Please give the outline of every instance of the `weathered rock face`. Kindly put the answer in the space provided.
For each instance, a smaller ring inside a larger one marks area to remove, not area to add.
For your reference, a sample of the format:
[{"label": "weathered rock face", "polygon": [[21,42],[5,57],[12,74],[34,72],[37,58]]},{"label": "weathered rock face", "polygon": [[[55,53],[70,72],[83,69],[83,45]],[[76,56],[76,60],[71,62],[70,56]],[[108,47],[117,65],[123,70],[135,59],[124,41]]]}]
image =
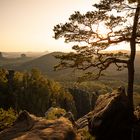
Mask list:
[{"label": "weathered rock face", "polygon": [[0,133],[0,140],[78,140],[78,139],[74,130],[71,123],[66,119],[64,118],[62,118],[54,120],[48,120],[41,118],[39,118],[29,114],[25,111],[21,113],[16,121],[12,127],[1,132]]},{"label": "weathered rock face", "polygon": [[140,121],[140,105],[138,106],[137,106],[134,112],[135,115],[138,121]]},{"label": "weathered rock face", "polygon": [[140,105],[138,106],[137,106],[134,112],[134,114],[136,117],[136,121],[133,128],[134,134],[134,136],[135,140],[140,140]]},{"label": "weathered rock face", "polygon": [[90,133],[96,137],[96,140],[130,140],[132,136],[131,134],[132,134],[129,116],[128,99],[125,93],[125,89],[121,87],[119,89],[107,94],[99,96],[99,97],[97,100],[95,107],[93,111],[90,115],[91,116],[89,120],[89,129]]},{"label": "weathered rock face", "polygon": [[77,118],[79,118],[83,116],[89,112],[94,108],[95,103],[97,99],[97,95],[93,93],[91,93],[87,91],[82,90],[77,88],[69,88],[69,91],[72,95],[74,99],[77,111]]}]

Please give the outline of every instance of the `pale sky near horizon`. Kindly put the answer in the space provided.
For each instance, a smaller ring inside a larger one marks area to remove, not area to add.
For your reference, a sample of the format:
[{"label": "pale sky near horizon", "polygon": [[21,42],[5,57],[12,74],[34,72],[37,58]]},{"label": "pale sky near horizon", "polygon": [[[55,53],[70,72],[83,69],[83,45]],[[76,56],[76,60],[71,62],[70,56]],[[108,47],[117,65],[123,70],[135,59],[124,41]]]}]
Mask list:
[{"label": "pale sky near horizon", "polygon": [[63,41],[64,40],[56,40],[51,36],[55,35],[53,33],[53,27],[57,24],[66,22],[71,14],[75,12],[73,11],[78,11],[85,12],[89,10],[92,10],[92,5],[94,0],[0,0],[0,51],[3,52],[14,52],[25,51],[23,52],[32,51],[69,51],[71,47],[69,46],[71,45],[65,45]]}]

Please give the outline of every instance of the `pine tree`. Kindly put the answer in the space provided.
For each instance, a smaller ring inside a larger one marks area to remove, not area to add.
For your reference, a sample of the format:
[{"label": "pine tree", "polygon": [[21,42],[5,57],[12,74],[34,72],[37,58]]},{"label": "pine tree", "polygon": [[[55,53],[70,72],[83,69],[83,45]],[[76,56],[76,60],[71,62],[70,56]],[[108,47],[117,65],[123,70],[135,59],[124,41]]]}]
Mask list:
[{"label": "pine tree", "polygon": [[[81,70],[85,70],[86,76],[88,77],[92,77],[96,68],[96,78],[99,78],[102,74],[102,72],[106,70],[110,65],[115,64],[118,70],[122,70],[124,68],[128,68],[128,85],[127,92],[129,100],[130,110],[130,116],[133,117],[133,95],[134,73],[134,64],[136,52],[136,47],[140,42],[140,0],[102,0],[97,4],[93,4],[94,10],[90,11],[84,14],[79,13],[81,12],[76,12],[70,16],[69,21],[64,24],[57,24],[54,28],[55,39],[64,38],[66,43],[74,42],[76,44],[71,48],[76,51],[63,55],[55,57],[60,59],[60,63],[54,69],[70,68],[68,67],[75,68]],[[119,52],[114,54],[110,52],[107,53],[103,51],[112,46],[119,45],[128,46],[125,44],[130,44],[130,55],[123,53]],[[106,33],[102,34],[101,27],[103,27]]]}]

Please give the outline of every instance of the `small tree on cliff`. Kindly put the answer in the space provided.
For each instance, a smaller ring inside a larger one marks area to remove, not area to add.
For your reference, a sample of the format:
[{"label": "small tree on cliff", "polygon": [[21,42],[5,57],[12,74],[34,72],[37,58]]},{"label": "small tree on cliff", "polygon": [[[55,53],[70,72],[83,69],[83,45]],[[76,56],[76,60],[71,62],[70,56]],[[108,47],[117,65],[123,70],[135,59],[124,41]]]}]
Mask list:
[{"label": "small tree on cliff", "polygon": [[[85,14],[81,14],[80,12],[76,12],[70,16],[69,21],[64,24],[59,24],[54,27],[55,39],[64,37],[66,43],[73,42],[77,43],[73,47],[74,52],[69,53],[65,55],[59,56],[55,56],[61,60],[59,64],[54,68],[65,68],[69,67],[78,69],[82,70],[86,70],[86,75],[90,77],[92,76],[95,69],[97,73],[97,78],[99,78],[104,70],[106,70],[111,64],[115,64],[118,70],[122,70],[124,68],[128,68],[128,87],[127,92],[129,100],[130,106],[130,111],[133,116],[133,94],[134,72],[134,63],[136,50],[136,46],[140,41],[140,0],[101,0],[98,4],[94,4],[94,11],[90,11]],[[129,43],[130,45],[130,55],[125,54],[120,52],[115,54],[113,53],[106,53],[102,50],[106,50],[108,47],[117,45],[118,44],[124,46]],[[102,30],[106,30],[106,33],[102,34],[101,28],[102,26]]]}]

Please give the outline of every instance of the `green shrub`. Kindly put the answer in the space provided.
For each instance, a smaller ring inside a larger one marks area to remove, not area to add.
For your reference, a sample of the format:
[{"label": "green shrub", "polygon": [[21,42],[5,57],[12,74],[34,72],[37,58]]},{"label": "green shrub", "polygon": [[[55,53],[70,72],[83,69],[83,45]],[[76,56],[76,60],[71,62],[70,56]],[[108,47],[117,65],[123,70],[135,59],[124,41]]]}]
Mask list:
[{"label": "green shrub", "polygon": [[11,126],[16,119],[17,117],[17,113],[11,108],[10,107],[7,111],[1,108],[0,109],[0,131]]},{"label": "green shrub", "polygon": [[48,119],[56,119],[60,117],[65,115],[66,113],[66,111],[65,110],[61,108],[57,108],[51,107],[45,114],[45,118]]},{"label": "green shrub", "polygon": [[87,128],[84,128],[79,130],[78,131],[79,136],[80,134],[81,140],[95,140],[95,137],[91,136],[90,133],[89,133]]}]

